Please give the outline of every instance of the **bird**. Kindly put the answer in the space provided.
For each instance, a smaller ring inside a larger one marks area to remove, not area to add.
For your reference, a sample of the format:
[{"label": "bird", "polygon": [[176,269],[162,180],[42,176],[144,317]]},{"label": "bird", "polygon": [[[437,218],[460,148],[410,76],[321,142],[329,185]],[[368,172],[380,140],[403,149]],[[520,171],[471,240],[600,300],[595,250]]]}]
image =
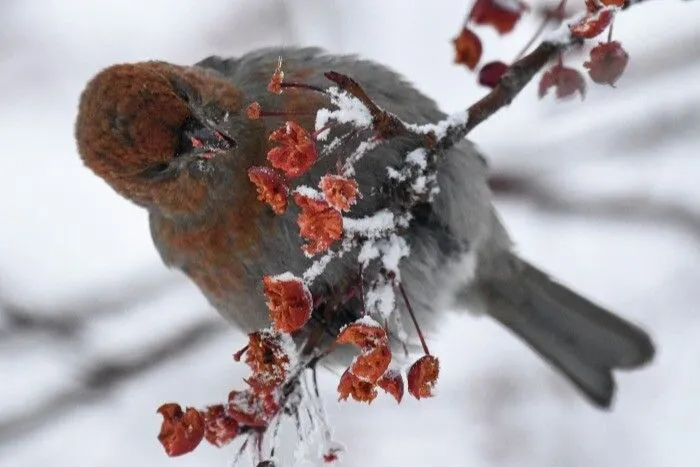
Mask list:
[{"label": "bird", "polygon": [[[231,323],[247,333],[270,325],[261,286],[262,276],[284,271],[301,274],[312,261],[300,252],[304,242],[299,235],[294,208],[279,216],[259,200],[247,173],[249,167],[265,165],[271,144],[267,136],[292,116],[297,124],[313,132],[315,112],[329,105],[328,94],[290,87],[280,94],[269,92],[266,85],[281,59],[286,80],[325,90],[332,85],[323,75],[331,70],[354,78],[377,105],[409,124],[427,125],[447,118],[434,102],[389,67],[352,55],[336,55],[314,47],[284,47],[261,48],[233,58],[210,56],[192,65],[177,65],[157,60],[112,65],[96,73],[81,94],[74,131],[79,154],[85,165],[119,194],[147,211],[152,239],[165,265],[180,270],[194,282],[214,308]],[[401,283],[421,325],[433,330],[450,308],[492,317],[513,333],[567,379],[595,408],[609,409],[616,391],[613,370],[639,368],[652,360],[656,349],[647,331],[573,291],[519,256],[493,205],[486,159],[472,142],[465,139],[447,150],[437,166],[437,193],[432,201],[417,207],[405,235],[411,253],[399,263]],[[387,180],[387,168],[400,166],[410,145],[405,138],[398,137],[367,152],[354,168],[362,198],[350,212],[358,217],[378,211],[390,203],[392,194],[376,189]],[[348,255],[330,263],[310,288],[314,296],[334,297],[358,283],[357,256]],[[318,306],[302,335],[336,335],[343,326],[358,319],[364,311],[355,300],[322,310]],[[338,158],[323,156],[298,182],[309,185],[337,168]],[[251,119],[245,110],[252,102],[271,110],[267,118]]]}]

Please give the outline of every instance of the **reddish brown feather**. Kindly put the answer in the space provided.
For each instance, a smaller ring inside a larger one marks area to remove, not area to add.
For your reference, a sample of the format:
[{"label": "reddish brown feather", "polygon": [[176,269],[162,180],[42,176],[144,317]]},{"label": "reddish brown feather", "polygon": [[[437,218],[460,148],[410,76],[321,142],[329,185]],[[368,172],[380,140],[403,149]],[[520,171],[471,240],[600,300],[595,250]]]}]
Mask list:
[{"label": "reddish brown feather", "polygon": [[187,104],[174,89],[170,78],[175,76],[199,92],[203,102],[215,101],[223,110],[238,111],[243,103],[240,94],[230,83],[198,68],[178,66],[160,62],[143,62],[143,63],[115,65],[100,72],[89,82],[81,97],[75,131],[78,148],[84,163],[122,195],[140,204],[154,204],[173,213],[191,212],[201,207],[206,198],[206,188],[203,181],[185,176],[176,181],[160,183],[157,187],[137,175],[144,170],[174,157],[178,142],[179,130],[191,113]]}]

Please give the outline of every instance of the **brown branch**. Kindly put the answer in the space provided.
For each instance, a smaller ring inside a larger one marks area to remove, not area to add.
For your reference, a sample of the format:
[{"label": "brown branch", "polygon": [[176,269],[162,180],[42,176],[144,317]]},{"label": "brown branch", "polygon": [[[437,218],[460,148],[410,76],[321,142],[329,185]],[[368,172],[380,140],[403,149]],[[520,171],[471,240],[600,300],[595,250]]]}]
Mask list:
[{"label": "brown branch", "polygon": [[446,136],[437,145],[443,150],[449,148],[460,141],[477,126],[486,120],[502,108],[508,106],[540,70],[551,60],[575,42],[560,43],[543,42],[533,51],[511,65],[498,84],[490,93],[468,108],[468,120],[464,125],[454,126],[449,129]]},{"label": "brown branch", "polygon": [[[445,135],[436,142],[432,133],[423,134],[408,128],[398,117],[381,109],[355,80],[343,74],[333,71],[325,73],[326,78],[334,82],[342,89],[360,100],[368,109],[373,119],[373,126],[378,135],[385,138],[410,135],[422,140],[423,146],[434,152],[443,152],[461,141],[476,127],[504,107],[508,106],[543,67],[549,62],[574,45],[581,44],[584,40],[569,34],[568,39],[557,41],[544,41],[533,51],[513,63],[491,92],[468,108],[467,121],[462,124],[457,124],[448,128]],[[627,0],[623,6],[623,10],[647,0]],[[565,22],[561,27],[567,27]]]},{"label": "brown branch", "polygon": [[[574,45],[581,44],[585,40],[570,35],[567,39],[559,41],[544,41],[533,51],[513,63],[491,92],[467,109],[468,114],[466,123],[450,126],[443,137],[435,141],[432,134],[425,135],[410,129],[396,116],[381,109],[355,80],[343,74],[333,71],[325,73],[326,78],[334,82],[342,89],[355,97],[365,105],[371,114],[375,131],[383,138],[411,135],[422,139],[423,145],[434,152],[443,152],[461,141],[476,127],[504,107],[508,106],[519,94],[532,79],[549,62]],[[624,9],[647,0],[628,0],[622,8]]]},{"label": "brown branch", "polygon": [[340,73],[334,71],[330,71],[323,74],[326,78],[335,83],[343,90],[355,97],[362,102],[369,111],[373,121],[373,128],[380,137],[387,139],[397,136],[403,135],[412,134],[401,120],[392,114],[380,108],[354,79]]},{"label": "brown branch", "polygon": [[[463,139],[477,126],[486,120],[502,108],[508,106],[532,79],[547,63],[572,46],[583,42],[583,40],[576,37],[570,36],[568,40],[558,42],[544,41],[532,52],[513,63],[502,77],[498,85],[486,96],[468,108],[468,117],[465,124],[452,126],[448,129],[445,137],[438,141],[438,149],[443,151],[451,147]],[[647,0],[628,0],[621,9],[626,9],[633,5],[641,3]]]}]

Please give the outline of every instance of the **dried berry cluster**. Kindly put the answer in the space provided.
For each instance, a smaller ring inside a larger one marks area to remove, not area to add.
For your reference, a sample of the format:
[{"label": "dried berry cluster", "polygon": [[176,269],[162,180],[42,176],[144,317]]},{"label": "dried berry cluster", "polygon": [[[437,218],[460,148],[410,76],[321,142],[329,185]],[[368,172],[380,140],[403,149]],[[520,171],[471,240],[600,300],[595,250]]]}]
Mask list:
[{"label": "dried berry cluster", "polygon": [[[529,9],[527,5],[519,0],[476,0],[466,18],[461,32],[453,41],[455,49],[455,62],[466,65],[470,70],[475,70],[482,56],[483,48],[481,41],[478,36],[468,25],[478,25],[491,26],[503,35],[511,32],[523,13]],[[493,87],[509,67],[504,63],[497,61],[485,64],[481,69],[479,79],[481,84]]]},{"label": "dried berry cluster", "polygon": [[[356,247],[361,253],[363,267],[383,254],[382,249],[398,244],[404,257],[408,252],[405,242],[397,236],[393,214],[383,211],[365,219],[343,218],[361,196],[357,182],[350,175],[355,172],[352,164],[373,146],[366,143],[338,167],[339,173],[327,173],[321,176],[316,189],[306,186],[293,186],[297,179],[308,172],[318,159],[319,135],[333,126],[332,120],[343,120],[342,102],[351,102],[351,107],[364,106],[367,115],[376,115],[358,123],[374,131],[374,142],[388,136],[380,133],[401,131],[403,124],[377,107],[366,95],[365,102],[339,88],[325,90],[298,83],[294,86],[328,94],[334,110],[322,109],[319,113],[322,128],[312,133],[293,121],[288,121],[270,133],[269,140],[275,144],[267,153],[268,166],[255,166],[248,170],[249,179],[256,187],[259,200],[269,206],[276,215],[284,215],[292,202],[298,207],[297,223],[300,237],[304,239],[303,253],[309,257],[325,254],[301,278],[289,273],[263,276],[262,281],[272,328],[249,334],[249,345],[233,356],[237,361],[244,357],[253,374],[245,380],[248,389],[230,392],[227,403],[200,410],[188,408],[184,411],[176,404],[165,404],[158,410],[164,418],[159,439],[170,456],[180,455],[192,450],[204,439],[217,446],[223,446],[241,433],[258,436],[257,445],[261,445],[261,437],[285,414],[298,415],[299,408],[288,405],[309,396],[300,381],[305,368],[315,363],[317,354],[297,362],[300,357],[291,335],[303,328],[312,316],[314,302],[309,286],[333,257]],[[400,402],[404,392],[404,380],[400,371],[391,367],[392,355],[386,328],[367,315],[341,329],[335,343],[356,345],[360,352],[339,381],[339,398],[370,402],[377,396],[376,387],[382,388]],[[438,377],[439,364],[436,358],[429,355],[424,342],[426,355],[413,364],[407,373],[408,392],[417,398],[429,397]],[[421,178],[421,189],[427,197],[435,176],[426,176],[427,165],[420,150],[407,155],[406,166],[393,171],[402,182],[415,184],[414,178]],[[399,276],[397,263],[383,268],[382,280],[374,280],[363,298],[367,310],[375,311],[379,308],[372,293],[382,286],[394,289]],[[269,92],[280,93],[293,83],[285,83],[281,60],[268,86]],[[249,119],[288,114],[263,109],[256,101],[246,108]],[[361,88],[349,78],[335,73],[329,73],[329,79],[346,83],[362,95]],[[328,462],[336,460],[339,449],[330,447],[322,457]],[[396,303],[391,302],[389,312],[378,313],[386,322]],[[425,196],[413,196],[414,203]]]},{"label": "dried berry cluster", "polygon": [[[248,172],[250,180],[256,185],[259,200],[268,204],[277,215],[284,214],[288,206],[290,195],[301,211],[298,220],[301,237],[309,242],[304,246],[304,251],[309,257],[323,252],[342,237],[343,232],[341,211],[348,211],[359,195],[357,183],[351,178],[329,174],[322,177],[319,183],[320,192],[303,187],[291,192],[289,186],[290,181],[308,172],[318,158],[316,139],[318,132],[312,135],[294,121],[289,121],[269,135],[269,141],[280,144],[268,152],[267,159],[272,167],[251,167]],[[269,88],[281,91],[281,71],[278,67]],[[248,109],[249,118],[259,118],[261,112],[259,104],[253,102]]]},{"label": "dried berry cluster", "polygon": [[[580,42],[597,37],[607,29],[608,37],[606,42],[601,42],[591,49],[589,59],[583,63],[592,81],[596,83],[614,86],[625,70],[628,60],[628,55],[619,42],[612,40],[612,29],[616,13],[625,6],[625,0],[586,0],[586,12],[570,23],[565,21],[566,0],[561,0],[555,9],[542,9],[538,13],[543,16],[542,24],[533,37],[513,61],[520,59],[549,24],[566,22],[564,36],[554,39],[560,41],[573,41]],[[509,33],[513,29],[523,13],[530,8],[519,0],[477,0],[468,15],[461,33],[453,40],[456,53],[454,61],[465,65],[473,71],[479,63],[482,53],[482,45],[478,36],[468,25],[491,25],[501,34]],[[557,98],[569,97],[578,92],[583,98],[586,90],[585,78],[576,69],[564,66],[561,52],[557,58],[557,63],[543,74],[539,86],[539,94],[542,98],[550,88],[555,88]],[[493,61],[482,66],[478,74],[479,83],[492,88],[497,85],[510,66],[502,61]]]},{"label": "dried berry cluster", "polygon": [[164,417],[158,438],[169,456],[178,456],[191,451],[197,447],[203,438],[213,445],[220,447],[226,445],[240,433],[265,430],[281,408],[280,392],[276,390],[287,380],[290,369],[290,355],[288,351],[290,347],[289,337],[275,331],[266,330],[250,333],[248,346],[233,356],[238,361],[245,353],[245,362],[250,367],[252,374],[246,381],[249,387],[242,391],[231,391],[226,404],[214,405],[202,410],[189,407],[184,412],[178,404],[170,403],[162,405],[157,411]]},{"label": "dried berry cluster", "polygon": [[[344,218],[342,212],[349,212],[360,195],[357,181],[346,175],[355,172],[350,161],[338,166],[344,175],[326,173],[317,184],[320,191],[303,186],[290,190],[290,181],[308,172],[318,158],[317,140],[319,135],[331,127],[333,118],[338,118],[343,109],[339,108],[333,111],[322,109],[322,126],[313,135],[292,120],[270,134],[269,141],[280,144],[268,152],[267,159],[272,167],[251,167],[248,178],[257,186],[259,200],[268,204],[277,215],[285,213],[290,199],[300,208],[297,220],[300,237],[307,241],[302,250],[308,257],[324,253],[344,238],[342,249],[350,245],[362,251],[367,246],[375,247],[371,233],[357,227],[363,220]],[[342,401],[350,396],[357,401],[371,402],[377,396],[376,387],[380,387],[401,401],[404,390],[403,378],[398,370],[389,368],[392,360],[392,354],[386,329],[367,315],[344,327],[336,339],[337,344],[355,344],[361,352],[341,378],[338,390]],[[264,291],[274,330],[284,333],[292,333],[302,328],[310,318],[313,310],[313,301],[307,285],[319,274],[315,272],[302,279],[288,273],[263,278]],[[438,375],[437,359],[430,357],[435,371],[409,370],[409,392],[418,398],[428,397]],[[352,80],[333,72],[330,79],[350,85],[366,99],[367,113],[376,115],[374,123],[378,128],[396,130],[392,120],[370,100]],[[281,93],[285,85],[280,61],[268,87],[271,92]],[[278,113],[265,111],[255,102],[248,107],[249,119]],[[393,288],[398,274],[398,263],[383,278],[385,286]],[[402,175],[409,178],[413,172],[409,167],[422,164],[415,161],[417,152],[407,156],[407,167]],[[353,96],[343,94],[343,90],[333,89],[328,92],[336,97],[335,103],[352,100]],[[363,298],[365,303],[374,303],[371,289]],[[375,138],[381,138],[380,130],[375,129]],[[386,321],[388,313],[377,313]],[[386,229],[390,230],[395,226],[389,222]],[[391,303],[390,313],[394,311],[395,303]],[[422,368],[425,360],[416,364]],[[370,311],[377,307],[367,306]]]}]

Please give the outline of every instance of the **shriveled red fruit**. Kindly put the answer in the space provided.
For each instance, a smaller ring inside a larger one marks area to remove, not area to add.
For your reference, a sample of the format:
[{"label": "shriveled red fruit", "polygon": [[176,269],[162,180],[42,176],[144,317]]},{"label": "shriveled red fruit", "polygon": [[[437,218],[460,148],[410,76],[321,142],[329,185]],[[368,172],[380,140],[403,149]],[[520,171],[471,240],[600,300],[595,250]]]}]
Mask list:
[{"label": "shriveled red fruit", "polygon": [[311,293],[301,279],[289,273],[276,276],[263,276],[263,285],[271,320],[275,329],[281,332],[290,333],[298,330],[309,320],[312,310],[312,300]]},{"label": "shriveled red fruit", "polygon": [[453,39],[453,43],[455,50],[455,63],[464,65],[473,70],[480,60],[482,53],[482,45],[480,40],[476,34],[468,28],[465,27],[456,38]]},{"label": "shriveled red fruit", "polygon": [[370,350],[364,351],[359,355],[355,359],[350,367],[350,371],[359,378],[372,383],[376,383],[379,379],[387,370],[391,362],[392,356],[391,351],[388,345],[384,344],[376,347]]},{"label": "shriveled red fruit", "polygon": [[396,399],[397,403],[401,402],[404,392],[404,382],[401,373],[392,369],[388,369],[377,382],[377,385]]},{"label": "shriveled red fruit", "polygon": [[268,424],[267,419],[272,415],[266,411],[263,403],[264,399],[255,394],[250,391],[234,391],[229,392],[228,403],[226,410],[227,414],[232,418],[240,425],[255,428],[266,428]]},{"label": "shriveled red fruit", "polygon": [[481,85],[493,88],[499,83],[501,78],[508,70],[509,66],[500,61],[493,61],[495,62],[490,62],[484,65],[479,72],[478,80]]},{"label": "shriveled red fruit", "polygon": [[246,380],[254,393],[270,393],[285,381],[290,361],[289,357],[285,351],[281,334],[271,330],[255,331],[249,334],[249,342],[245,355],[245,360],[254,374]]},{"label": "shriveled red fruit", "polygon": [[583,64],[588,70],[588,74],[594,82],[601,84],[606,84],[613,86],[622,75],[630,58],[619,42],[614,41],[606,43],[601,43],[592,49],[590,53],[590,59]]},{"label": "shriveled red fruit", "polygon": [[261,118],[262,110],[261,105],[256,101],[248,105],[246,109],[246,114],[248,118],[252,120],[256,120]]},{"label": "shriveled red fruit", "polygon": [[276,68],[267,87],[268,91],[275,94],[282,94],[282,83],[284,79],[284,73],[282,69],[282,60],[280,57]]},{"label": "shriveled red fruit", "polygon": [[410,368],[407,375],[408,389],[409,393],[417,399],[425,398],[432,396],[432,391],[437,381],[439,373],[439,363],[438,359],[430,355],[425,355],[415,362]]},{"label": "shriveled red fruit", "polygon": [[363,380],[354,375],[347,369],[343,375],[342,375],[338,386],[339,400],[346,400],[350,396],[355,400],[359,402],[367,402],[369,403],[377,397],[377,393],[375,385],[369,382]]},{"label": "shriveled red fruit", "polygon": [[611,23],[614,17],[614,11],[610,9],[605,9],[598,12],[589,14],[582,19],[577,23],[569,26],[571,33],[575,36],[586,39],[594,38],[603,32]]},{"label": "shriveled red fruit", "polygon": [[325,175],[320,179],[319,187],[322,191],[325,199],[331,206],[338,210],[344,211],[348,211],[355,202],[359,194],[358,186],[357,182],[353,179],[337,175]]},{"label": "shriveled red fruit", "polygon": [[162,423],[158,439],[163,446],[168,456],[178,456],[190,452],[196,448],[204,437],[205,427],[203,418],[199,412],[195,409],[190,407],[184,413],[179,404],[173,403],[168,403],[160,406],[157,411],[162,415],[164,419]]},{"label": "shriveled red fruit", "polygon": [[583,99],[586,91],[585,81],[581,73],[574,69],[565,67],[557,63],[543,74],[539,84],[539,97],[542,98],[552,86],[555,88],[557,98],[565,98],[571,96],[578,91]]},{"label": "shriveled red fruit", "polygon": [[301,210],[297,219],[301,237],[309,242],[303,246],[304,252],[309,255],[313,255],[324,252],[334,243],[342,237],[343,229],[343,223],[342,216],[338,210],[333,208],[324,200],[310,197],[298,192],[294,192],[294,200]]},{"label": "shriveled red fruit", "polygon": [[289,190],[286,180],[281,172],[269,167],[254,166],[247,170],[249,178],[256,186],[259,200],[269,205],[276,214],[280,215],[285,212],[288,204]]},{"label": "shriveled red fruit", "polygon": [[333,448],[333,447],[326,451],[323,455],[324,464],[325,463],[332,463],[338,460],[339,458],[338,454],[341,452],[341,448]]},{"label": "shriveled red fruit", "polygon": [[335,342],[341,344],[353,344],[363,350],[370,350],[379,345],[386,345],[388,341],[387,335],[385,329],[372,320],[365,318],[362,320],[351,323],[342,328]]},{"label": "shriveled red fruit", "polygon": [[521,17],[522,13],[528,9],[526,4],[517,0],[476,0],[469,15],[470,20],[475,24],[480,25],[492,25],[501,35],[510,32]]},{"label": "shriveled red fruit", "polygon": [[305,173],[317,161],[317,151],[315,142],[311,135],[303,128],[294,122],[288,121],[282,127],[272,132],[269,137],[270,141],[282,144],[273,148],[268,151],[267,158],[272,166],[284,172],[288,178],[295,178]]},{"label": "shriveled red fruit", "polygon": [[239,426],[235,419],[230,416],[223,405],[217,405],[208,407],[206,411],[201,412],[204,419],[205,429],[204,436],[209,443],[217,447],[221,447],[227,444],[238,435]]}]

